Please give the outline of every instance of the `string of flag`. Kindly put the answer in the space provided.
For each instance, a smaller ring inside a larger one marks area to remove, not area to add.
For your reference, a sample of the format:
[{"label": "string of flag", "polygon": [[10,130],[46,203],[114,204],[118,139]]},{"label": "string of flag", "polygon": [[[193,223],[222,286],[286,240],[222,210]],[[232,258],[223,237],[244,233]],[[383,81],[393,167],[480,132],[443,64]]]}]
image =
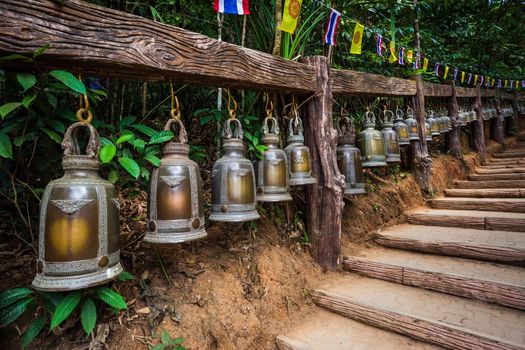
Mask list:
[{"label": "string of flag", "polygon": [[[385,41],[389,41],[389,54],[387,59],[391,64],[396,62],[400,65],[412,64],[413,69],[427,71],[430,62],[423,52],[418,52],[413,49],[408,49],[401,46],[396,56],[395,38],[388,39],[379,33],[375,33],[376,45],[376,52],[378,56],[383,57],[383,52],[386,48]],[[365,27],[357,21],[347,16],[333,8],[327,7],[330,11],[328,20],[324,36],[324,42],[331,47],[336,45],[337,32],[343,16],[356,24],[354,28],[350,49],[350,53],[358,55],[362,53],[363,38]],[[289,33],[294,33],[301,10],[302,0],[285,0],[282,20],[279,29]],[[522,89],[525,89],[525,79],[515,80],[503,79],[487,76],[475,74],[473,85],[477,85],[478,81],[482,87],[493,88],[502,88],[519,89],[520,85]],[[250,15],[248,0],[214,0],[213,8],[215,12],[228,14],[243,15]],[[453,68],[452,79],[464,84],[466,73],[468,73],[467,85],[471,85],[473,74],[439,62],[434,62],[434,76],[447,80],[450,69]],[[423,59],[423,66],[420,68],[421,59]],[[458,73],[461,73],[461,80],[458,79]]]}]

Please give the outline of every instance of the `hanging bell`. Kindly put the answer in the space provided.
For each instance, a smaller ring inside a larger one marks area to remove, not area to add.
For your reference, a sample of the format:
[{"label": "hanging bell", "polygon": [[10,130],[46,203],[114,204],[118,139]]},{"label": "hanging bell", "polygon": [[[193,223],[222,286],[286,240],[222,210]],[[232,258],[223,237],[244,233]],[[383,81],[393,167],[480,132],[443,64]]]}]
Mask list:
[{"label": "hanging bell", "polygon": [[404,145],[408,145],[410,144],[409,133],[409,128],[407,124],[403,121],[403,114],[402,110],[398,109],[396,109],[396,118],[394,122],[395,122],[393,128],[397,134],[400,146]]},{"label": "hanging bell", "polygon": [[432,136],[431,127],[429,122],[426,118],[425,120],[425,138],[427,142],[430,142],[434,140],[432,140]]},{"label": "hanging bell", "polygon": [[462,110],[458,115],[458,119],[460,123],[461,126],[466,126],[467,124],[467,119],[466,112]]},{"label": "hanging bell", "polygon": [[189,159],[189,148],[186,130],[179,116],[174,115],[175,110],[172,110],[172,117],[165,126],[163,130],[171,130],[175,123],[179,128],[178,141],[171,141],[163,146],[160,166],[153,170],[150,181],[149,210],[149,220],[144,241],[154,243],[178,243],[202,238],[206,236],[203,200],[202,182],[198,165],[193,161]]},{"label": "hanging bell", "polygon": [[[211,214],[208,219],[212,221],[235,222],[240,222],[260,219],[260,216],[256,210],[255,195],[255,182],[254,169],[252,163],[244,157],[243,131],[240,121],[234,118],[229,118],[225,123],[223,133],[224,140],[222,148],[224,155],[220,159],[215,162],[212,172],[212,203]],[[232,122],[236,124],[235,130],[232,133],[231,124]]]},{"label": "hanging bell", "polygon": [[432,109],[427,117],[427,120],[429,124],[429,127],[431,131],[431,136],[439,136],[440,134],[440,129],[439,124],[435,117],[434,116]]},{"label": "hanging bell", "polygon": [[339,170],[345,177],[345,187],[344,194],[347,195],[367,194],[364,188],[364,176],[362,167],[361,154],[359,149],[354,146],[355,136],[355,130],[352,121],[347,116],[339,120],[337,125],[339,134],[338,141],[338,145],[336,150],[337,162]]},{"label": "hanging bell", "polygon": [[297,115],[290,120],[288,127],[287,143],[289,143],[284,150],[288,159],[290,178],[289,185],[293,186],[314,184],[317,183],[317,179],[311,175],[311,160],[310,151],[308,147],[304,145],[304,132],[301,118]]},{"label": "hanging bell", "polygon": [[394,116],[393,112],[389,110],[384,110],[384,121],[383,125],[382,134],[384,142],[384,147],[386,156],[386,160],[387,164],[396,164],[401,162],[399,144],[397,134],[393,129],[393,122]]},{"label": "hanging bell", "polygon": [[367,111],[365,114],[365,120],[364,129],[358,134],[357,145],[361,152],[362,164],[363,167],[387,167],[384,141],[382,133],[375,129],[375,116],[373,112]]},{"label": "hanging bell", "polygon": [[288,161],[285,152],[278,147],[279,139],[279,127],[276,119],[272,117],[271,113],[263,120],[261,142],[263,145],[267,146],[267,150],[263,154],[263,159],[256,160],[257,188],[257,195],[256,200],[259,202],[272,202],[291,201],[292,199],[289,190],[289,184]]},{"label": "hanging bell", "polygon": [[[62,163],[64,174],[62,178],[50,182],[45,189],[42,200],[40,216],[39,249],[37,264],[37,274],[32,283],[35,289],[45,291],[66,291],[86,288],[107,282],[115,278],[122,272],[119,249],[119,198],[113,184],[101,178],[98,173],[100,167],[99,154],[100,146],[98,132],[89,123],[92,117],[88,111],[88,119],[71,125],[66,131],[62,145],[64,152]],[[85,156],[80,153],[78,138],[78,130],[83,127],[87,128],[90,134]],[[85,109],[80,109],[76,116],[80,119]]]},{"label": "hanging bell", "polygon": [[407,117],[404,121],[407,126],[408,126],[409,138],[410,141],[418,141],[420,140],[418,128],[418,124],[417,120],[413,117],[413,111],[411,108],[407,108]]},{"label": "hanging bell", "polygon": [[477,115],[474,109],[474,107],[471,112],[471,121],[476,121],[477,119]]}]

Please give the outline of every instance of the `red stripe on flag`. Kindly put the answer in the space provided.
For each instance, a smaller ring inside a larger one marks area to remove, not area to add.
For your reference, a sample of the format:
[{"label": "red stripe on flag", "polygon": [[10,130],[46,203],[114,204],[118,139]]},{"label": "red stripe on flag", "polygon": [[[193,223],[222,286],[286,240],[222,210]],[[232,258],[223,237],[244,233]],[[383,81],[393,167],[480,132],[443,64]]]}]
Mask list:
[{"label": "red stripe on flag", "polygon": [[334,47],[336,44],[336,39],[338,27],[340,23],[341,19],[342,16],[338,16],[336,22],[333,33],[333,41]]},{"label": "red stripe on flag", "polygon": [[243,10],[245,15],[249,15],[250,13],[249,9],[249,5],[248,0],[243,0]]}]

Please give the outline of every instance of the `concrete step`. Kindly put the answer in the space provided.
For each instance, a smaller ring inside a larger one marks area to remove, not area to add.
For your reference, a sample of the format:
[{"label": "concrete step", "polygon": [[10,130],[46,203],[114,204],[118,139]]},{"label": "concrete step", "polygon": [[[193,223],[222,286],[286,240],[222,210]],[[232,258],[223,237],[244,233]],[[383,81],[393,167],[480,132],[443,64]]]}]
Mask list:
[{"label": "concrete step", "polygon": [[446,209],[469,210],[504,212],[508,212],[525,213],[525,198],[463,198],[447,197],[445,198],[440,198],[427,201],[430,207],[437,209]]},{"label": "concrete step", "polygon": [[525,180],[525,173],[506,173],[504,174],[471,174],[469,175],[469,179],[473,181],[483,181],[504,180]]},{"label": "concrete step", "polygon": [[483,189],[456,189],[446,189],[444,194],[448,197],[457,197],[480,198],[525,198],[525,188],[522,189],[518,188],[505,188]]},{"label": "concrete step", "polygon": [[525,180],[503,180],[481,181],[474,181],[456,180],[454,183],[458,189],[494,189],[503,188],[507,189],[514,188],[518,188],[525,189]]},{"label": "concrete step", "polygon": [[358,350],[390,350],[395,349],[420,350],[438,350],[440,347],[414,340],[404,336],[367,325],[343,316],[316,307],[315,313],[301,321],[297,327],[285,335],[278,335],[276,342],[279,350]]},{"label": "concrete step", "polygon": [[376,234],[375,241],[384,246],[419,252],[452,256],[513,264],[525,264],[525,234],[518,232],[494,231],[459,228],[413,225],[404,224],[394,226],[381,231]]},{"label": "concrete step", "polygon": [[343,264],[345,270],[362,274],[366,276],[403,284],[498,304],[525,310],[525,268],[461,258],[418,253],[396,249],[373,248],[365,250],[358,256],[344,257]]},{"label": "concrete step", "polygon": [[312,292],[312,300],[320,306],[363,323],[451,349],[525,349],[525,312],[501,306],[427,290],[379,280],[361,277],[346,276],[333,284]]}]

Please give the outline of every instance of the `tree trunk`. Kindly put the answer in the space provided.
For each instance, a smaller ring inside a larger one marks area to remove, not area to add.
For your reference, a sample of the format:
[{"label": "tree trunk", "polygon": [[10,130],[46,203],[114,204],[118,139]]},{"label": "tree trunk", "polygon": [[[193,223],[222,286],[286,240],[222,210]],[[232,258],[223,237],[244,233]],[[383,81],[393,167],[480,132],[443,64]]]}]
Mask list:
[{"label": "tree trunk", "polygon": [[452,121],[452,130],[448,134],[448,140],[447,147],[453,157],[461,160],[462,156],[460,141],[460,123],[458,119],[458,105],[457,101],[456,92],[455,82],[453,80],[451,83],[451,96],[448,100],[448,114]]},{"label": "tree trunk", "polygon": [[338,170],[336,155],[337,133],[333,127],[332,116],[332,96],[330,84],[330,70],[326,56],[322,56],[306,57],[303,62],[315,67],[317,74],[317,91],[316,96],[307,102],[305,108],[305,131],[306,143],[310,148],[312,159],[312,174],[319,180],[317,184],[308,186],[306,192],[308,205],[307,212],[307,231],[310,236],[313,247],[313,252],[316,262],[324,268],[331,270],[338,269],[341,263],[340,254],[340,243],[343,202],[343,193],[345,184],[344,177]]},{"label": "tree trunk", "polygon": [[484,124],[483,115],[481,97],[481,88],[479,84],[475,87],[477,92],[474,107],[476,115],[476,120],[472,122],[473,126],[472,130],[473,132],[473,150],[481,155],[482,160],[484,160],[486,156],[486,148],[484,135],[484,131],[483,122]]},{"label": "tree trunk", "polygon": [[519,130],[519,122],[518,109],[517,98],[517,94],[515,91],[514,96],[512,100],[512,107],[513,113],[511,117],[509,118],[510,120],[511,126],[509,130],[511,135],[517,135]]},{"label": "tree trunk", "polygon": [[279,28],[281,24],[282,18],[282,13],[283,9],[282,4],[282,0],[276,0],[275,3],[274,22],[275,20],[275,32],[273,49],[272,54],[276,56],[280,56],[281,54],[281,43],[282,33],[280,29]]},{"label": "tree trunk", "polygon": [[496,106],[495,130],[494,131],[494,139],[497,143],[502,144],[503,144],[504,140],[503,118],[501,114],[501,103],[499,98],[497,98],[495,102]]}]

